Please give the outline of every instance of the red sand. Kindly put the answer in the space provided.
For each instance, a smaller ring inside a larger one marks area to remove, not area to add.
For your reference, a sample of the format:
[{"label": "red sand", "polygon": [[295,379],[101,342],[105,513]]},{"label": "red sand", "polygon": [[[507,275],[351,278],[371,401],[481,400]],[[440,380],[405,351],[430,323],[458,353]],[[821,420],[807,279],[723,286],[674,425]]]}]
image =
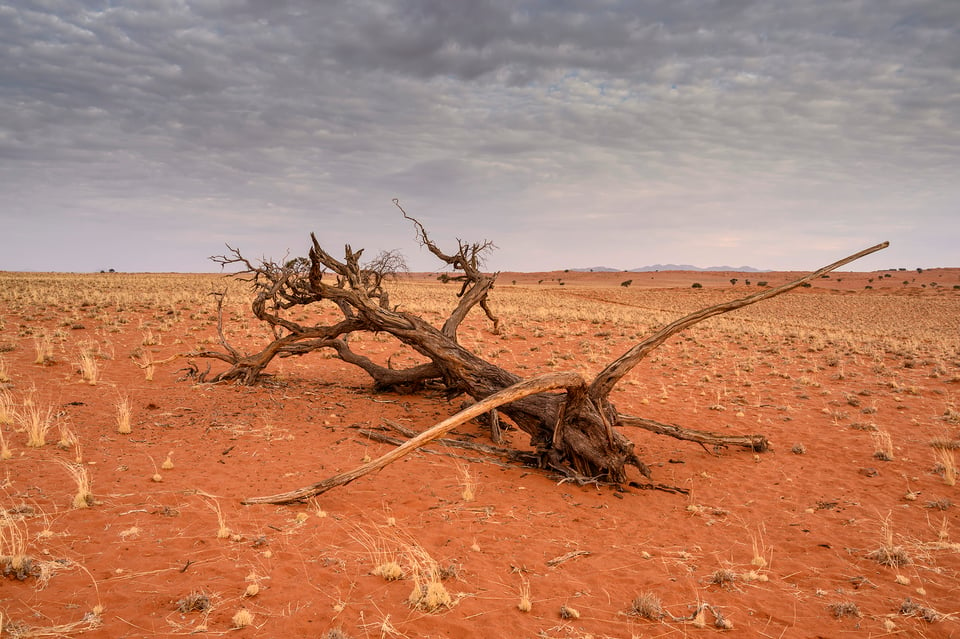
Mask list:
[{"label": "red sand", "polygon": [[[391,419],[421,431],[458,409],[439,396],[374,395],[362,371],[319,355],[279,362],[270,369],[278,375],[258,388],[181,382],[177,363],[159,367],[152,382],[128,357],[144,339],[134,312],[148,326],[163,314],[148,306],[126,312],[129,327],[116,333],[78,307],[2,310],[6,389],[19,410],[27,397],[60,415],[78,441],[96,503],[85,510],[71,506],[75,487],[62,463],[76,459],[77,448],[59,449],[56,428],[43,448],[29,448],[13,423],[0,426],[14,457],[0,462],[8,540],[19,530],[41,575],[0,579],[0,610],[9,636],[77,622],[62,634],[95,637],[145,637],[230,632],[239,637],[324,637],[335,628],[349,637],[652,637],[715,633],[724,618],[738,637],[958,636],[960,550],[956,491],[934,469],[933,438],[960,439],[956,418],[960,361],[955,341],[918,331],[916,341],[870,354],[827,336],[822,343],[786,332],[748,334],[739,344],[720,330],[678,336],[641,365],[614,398],[622,411],[695,428],[726,433],[764,432],[773,441],[774,452],[715,451],[641,431],[627,432],[653,470],[655,481],[688,489],[691,495],[564,484],[541,470],[502,467],[421,452],[304,505],[242,506],[240,499],[298,488],[355,466],[390,449],[357,434]],[[576,325],[520,324],[505,338],[492,337],[478,318],[470,333],[486,353],[497,347],[498,363],[526,375],[572,367],[581,357],[596,356],[601,366],[634,342],[606,320]],[[840,274],[794,295],[793,309],[851,295],[870,315],[872,302],[910,295],[948,310],[931,322],[956,323],[958,270]],[[567,287],[563,294],[601,302],[620,292],[619,281],[633,279],[631,288],[676,286],[687,297],[692,280],[732,297],[750,291],[730,286],[729,277],[780,284],[789,274],[661,273],[571,273],[501,274],[499,286]],[[407,604],[414,585],[410,562],[420,548],[443,568],[453,605],[433,614]],[[161,344],[151,348],[157,360],[188,350],[187,343],[216,333],[176,311]],[[100,361],[101,379],[94,387],[81,382],[73,354],[80,339],[109,343],[114,358]],[[34,364],[33,334],[60,329],[65,334],[48,365]],[[653,621],[630,613],[633,601],[644,592],[657,596],[668,616]],[[893,461],[875,459],[872,434],[855,425],[875,425],[892,436]],[[133,411],[132,434],[116,433],[116,401],[128,395]],[[885,544],[901,549],[911,563],[891,568],[870,557]],[[405,577],[391,582],[371,572],[384,559],[397,559]],[[193,592],[209,600],[206,612],[178,610]],[[250,626],[233,631],[233,616],[243,608],[253,614]],[[395,347],[366,336],[360,346],[385,354]],[[486,443],[484,428],[472,423],[457,431]],[[476,480],[475,500],[463,499],[465,471]],[[710,604],[701,622],[674,620],[692,615],[699,603]],[[218,507],[232,536],[218,539]],[[526,445],[524,434],[511,430],[507,440],[517,448]],[[518,610],[524,589],[529,588],[530,612]],[[64,320],[80,315],[84,327],[71,330]],[[169,453],[173,469],[160,468]]]}]

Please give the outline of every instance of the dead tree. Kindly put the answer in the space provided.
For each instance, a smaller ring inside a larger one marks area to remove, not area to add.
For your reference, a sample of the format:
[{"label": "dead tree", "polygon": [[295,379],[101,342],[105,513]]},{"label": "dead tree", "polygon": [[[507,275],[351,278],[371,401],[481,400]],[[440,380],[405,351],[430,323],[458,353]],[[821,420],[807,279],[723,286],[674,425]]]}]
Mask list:
[{"label": "dead tree", "polygon": [[[487,303],[496,276],[482,272],[483,258],[493,246],[492,242],[467,243],[459,240],[456,253],[445,253],[434,243],[421,223],[408,215],[394,200],[404,217],[414,225],[419,243],[456,274],[452,279],[461,283],[458,304],[439,328],[419,317],[391,305],[385,283],[390,274],[403,266],[396,253],[383,254],[368,264],[360,264],[362,250],[354,251],[347,244],[342,261],[326,252],[312,233],[309,257],[280,264],[265,260],[255,265],[230,246],[230,255],[211,258],[224,266],[241,266],[235,276],[250,281],[256,294],[251,306],[255,316],[271,327],[274,339],[257,353],[243,354],[228,343],[218,322],[222,350],[196,350],[190,356],[222,360],[230,367],[211,377],[197,373],[202,381],[256,383],[273,358],[303,355],[322,349],[333,349],[339,358],[368,372],[378,390],[421,385],[429,382],[442,384],[452,397],[464,393],[477,403],[378,460],[354,471],[289,493],[248,499],[245,503],[284,503],[306,499],[378,468],[471,418],[500,411],[530,437],[542,467],[553,469],[575,479],[620,484],[628,482],[627,466],[632,466],[649,478],[650,471],[634,452],[634,444],[617,427],[632,426],[711,446],[742,446],[759,452],[768,449],[768,440],[762,435],[723,436],[618,413],[608,396],[619,381],[649,353],[673,335],[705,319],[779,295],[850,262],[887,246],[883,243],[856,253],[788,284],[697,311],[667,325],[614,360],[590,382],[573,373],[558,373],[528,380],[488,362],[458,344],[456,332],[471,310],[479,305],[497,332],[500,323]],[[346,337],[356,331],[388,333],[427,358],[429,362],[402,371],[382,366],[351,349]],[[292,320],[284,311],[326,301],[335,304],[342,316],[336,323],[305,325]]]}]

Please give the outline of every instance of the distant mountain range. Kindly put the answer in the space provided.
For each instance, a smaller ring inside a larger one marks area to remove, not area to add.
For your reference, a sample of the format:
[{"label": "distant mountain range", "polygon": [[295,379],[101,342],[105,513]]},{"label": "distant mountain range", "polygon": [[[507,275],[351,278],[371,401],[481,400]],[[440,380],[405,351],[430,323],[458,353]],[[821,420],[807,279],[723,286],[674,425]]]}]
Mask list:
[{"label": "distant mountain range", "polygon": [[[630,269],[626,272],[679,271],[719,271],[742,272],[766,272],[763,270],[748,266],[733,267],[731,266],[714,266],[702,268],[691,265],[665,264],[656,264],[652,265]],[[583,272],[624,272],[616,268],[602,267],[582,268],[571,269],[572,271]]]}]

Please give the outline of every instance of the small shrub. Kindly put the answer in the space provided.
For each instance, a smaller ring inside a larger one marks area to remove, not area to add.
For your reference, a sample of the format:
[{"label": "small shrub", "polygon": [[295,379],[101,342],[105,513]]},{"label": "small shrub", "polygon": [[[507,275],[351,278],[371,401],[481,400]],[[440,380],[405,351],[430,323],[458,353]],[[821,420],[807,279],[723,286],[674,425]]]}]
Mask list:
[{"label": "small shrub", "polygon": [[212,606],[209,596],[201,592],[193,592],[177,601],[177,610],[182,613],[199,612],[203,613],[209,611]]},{"label": "small shrub", "polygon": [[702,288],[702,284],[698,283],[700,282],[696,282],[691,285],[691,288],[698,289]]},{"label": "small shrub", "polygon": [[922,606],[913,601],[909,597],[901,604],[900,613],[903,616],[918,617],[929,623],[934,623],[939,621],[945,616],[934,609]]},{"label": "small shrub", "polygon": [[634,599],[628,612],[628,614],[653,621],[658,621],[664,617],[661,601],[655,594],[648,592],[644,592]]},{"label": "small shrub", "polygon": [[721,569],[714,572],[708,579],[708,583],[722,587],[726,587],[732,584],[736,581],[737,576],[734,571],[727,569]]},{"label": "small shrub", "polygon": [[898,567],[910,564],[912,560],[903,548],[899,546],[893,546],[885,545],[867,554],[867,558],[873,559],[882,565],[894,567]]}]

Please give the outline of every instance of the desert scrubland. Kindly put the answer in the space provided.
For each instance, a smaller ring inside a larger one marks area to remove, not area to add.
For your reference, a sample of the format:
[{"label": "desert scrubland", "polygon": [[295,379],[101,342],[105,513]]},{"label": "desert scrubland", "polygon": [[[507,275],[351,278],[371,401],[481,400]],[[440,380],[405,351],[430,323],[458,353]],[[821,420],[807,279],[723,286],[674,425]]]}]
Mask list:
[{"label": "desert scrubland", "polygon": [[[744,637],[883,636],[946,637],[960,635],[960,493],[960,269],[834,273],[814,285],[703,323],[669,340],[632,371],[610,397],[624,412],[721,434],[764,433],[774,445],[771,452],[716,450],[638,430],[627,432],[658,482],[684,492],[572,485],[541,469],[506,466],[475,452],[435,443],[376,473],[302,504],[244,507],[242,498],[291,490],[349,469],[392,448],[361,432],[421,431],[460,409],[462,398],[373,392],[365,373],[323,353],[278,360],[259,386],[197,384],[187,376],[185,352],[218,344],[215,291],[227,290],[222,329],[233,344],[254,351],[270,338],[251,314],[244,284],[217,275],[0,273],[0,636],[146,637],[206,634],[245,637],[662,637],[732,633]],[[463,324],[459,341],[481,356],[523,376],[570,369],[590,377],[650,332],[691,311],[793,279],[787,273],[578,273],[501,274],[490,300],[504,326],[496,336],[478,313]],[[455,303],[456,286],[423,274],[391,283],[393,303],[439,322]],[[422,360],[418,354],[383,335],[351,336],[352,348],[376,361],[402,367]],[[456,429],[457,438],[488,444],[486,427],[473,423]],[[526,448],[524,433],[510,429],[505,438],[512,448]]]}]

